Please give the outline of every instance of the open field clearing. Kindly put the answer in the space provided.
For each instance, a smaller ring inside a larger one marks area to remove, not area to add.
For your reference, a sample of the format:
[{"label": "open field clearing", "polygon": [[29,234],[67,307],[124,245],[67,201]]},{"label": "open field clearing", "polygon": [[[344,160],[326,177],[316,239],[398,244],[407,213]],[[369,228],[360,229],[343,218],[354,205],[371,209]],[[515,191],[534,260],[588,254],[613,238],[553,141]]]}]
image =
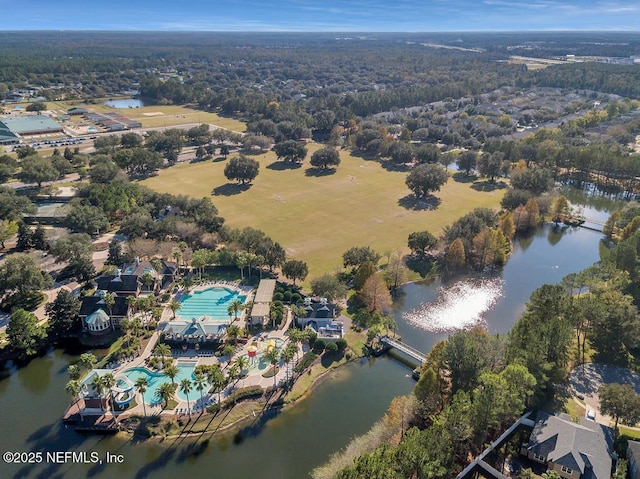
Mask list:
[{"label": "open field clearing", "polygon": [[197,197],[210,196],[229,226],[240,227],[251,226],[262,230],[285,247],[289,256],[306,261],[309,266],[309,278],[341,268],[341,254],[350,247],[369,245],[381,252],[406,249],[407,237],[412,231],[427,230],[438,235],[444,226],[476,207],[498,208],[504,190],[480,192],[473,189],[471,183],[459,183],[451,179],[437,195],[443,202],[434,210],[414,209],[414,200],[404,182],[407,172],[387,171],[377,162],[355,157],[345,150],[341,152],[342,163],[334,174],[316,177],[309,164],[310,154],[320,146],[311,143],[307,159],[301,167],[292,169],[276,161],[275,153],[271,152],[253,157],[261,163],[260,172],[253,185],[246,190],[228,182],[223,173],[226,161],[178,165],[159,172],[158,176],[142,181],[145,185],[158,191]]}]

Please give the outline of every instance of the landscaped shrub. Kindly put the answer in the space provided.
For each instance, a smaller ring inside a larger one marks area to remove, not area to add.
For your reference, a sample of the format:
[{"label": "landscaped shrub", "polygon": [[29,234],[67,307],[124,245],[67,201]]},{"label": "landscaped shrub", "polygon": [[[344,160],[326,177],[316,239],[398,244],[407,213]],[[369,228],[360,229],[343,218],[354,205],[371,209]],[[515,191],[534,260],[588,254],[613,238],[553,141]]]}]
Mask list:
[{"label": "landscaped shrub", "polygon": [[314,352],[319,353],[320,353],[324,350],[326,346],[326,342],[322,339],[317,339],[314,341],[313,348]]},{"label": "landscaped shrub", "polygon": [[330,354],[335,353],[337,352],[339,348],[338,348],[337,344],[333,342],[328,342],[330,343],[327,343],[325,348],[325,352]]},{"label": "landscaped shrub", "polygon": [[288,291],[285,291],[282,298],[285,303],[290,303],[291,301],[292,295],[291,291],[287,290]]},{"label": "landscaped shrub", "polygon": [[302,301],[302,296],[298,293],[293,293],[291,296],[291,300],[290,300],[292,304],[296,304]]},{"label": "landscaped shrub", "polygon": [[244,399],[246,399],[263,395],[263,388],[257,385],[253,385],[255,386],[251,386],[235,390],[226,398],[225,404],[232,404]]},{"label": "landscaped shrub", "polygon": [[215,414],[216,413],[220,410],[220,405],[217,403],[215,403],[208,406],[207,405],[206,411],[211,414]]},{"label": "landscaped shrub", "polygon": [[284,296],[284,294],[279,292],[277,293],[275,293],[273,297],[274,302],[277,301],[282,301]]},{"label": "landscaped shrub", "polygon": [[339,338],[335,343],[339,351],[343,351],[346,349],[347,345],[347,341],[343,338]]},{"label": "landscaped shrub", "polygon": [[308,350],[303,356],[296,366],[294,367],[294,371],[298,373],[302,372],[312,364],[318,356],[313,352]]}]

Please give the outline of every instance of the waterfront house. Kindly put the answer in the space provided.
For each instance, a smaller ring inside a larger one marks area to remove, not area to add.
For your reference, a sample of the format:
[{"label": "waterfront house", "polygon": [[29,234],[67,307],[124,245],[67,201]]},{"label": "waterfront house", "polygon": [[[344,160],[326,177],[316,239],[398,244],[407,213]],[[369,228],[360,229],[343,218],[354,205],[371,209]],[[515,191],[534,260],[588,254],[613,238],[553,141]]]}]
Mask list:
[{"label": "waterfront house", "polygon": [[318,338],[328,341],[334,341],[343,337],[344,333],[343,323],[335,321],[336,310],[335,305],[328,302],[326,298],[319,298],[316,302],[310,297],[306,297],[296,316],[296,324],[303,329],[307,327],[311,328],[318,334]]},{"label": "waterfront house", "polygon": [[610,429],[607,427],[582,417],[579,423],[574,422],[570,416],[562,414],[556,416],[541,412],[537,413],[535,424],[528,443],[524,444],[521,448],[521,454],[533,461],[545,464],[548,470],[554,471],[560,476],[567,479],[610,479],[617,458],[613,452],[613,442]]},{"label": "waterfront house", "polygon": [[102,335],[114,330],[120,323],[123,318],[127,317],[128,311],[127,297],[115,295],[114,298],[115,302],[110,309],[104,300],[104,293],[99,293],[94,296],[89,296],[81,298],[81,307],[78,315],[82,323],[82,330],[92,335]]}]

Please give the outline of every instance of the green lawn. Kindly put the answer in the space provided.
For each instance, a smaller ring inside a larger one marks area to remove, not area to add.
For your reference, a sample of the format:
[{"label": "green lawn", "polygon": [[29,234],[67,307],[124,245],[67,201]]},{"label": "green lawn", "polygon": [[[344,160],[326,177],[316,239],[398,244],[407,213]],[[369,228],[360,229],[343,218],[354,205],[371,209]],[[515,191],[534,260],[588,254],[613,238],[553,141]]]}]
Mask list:
[{"label": "green lawn", "polygon": [[[444,226],[476,207],[498,208],[504,190],[481,192],[474,190],[471,183],[459,183],[451,179],[437,195],[443,201],[436,210],[415,210],[401,204],[413,201],[405,184],[406,172],[384,170],[380,163],[355,157],[346,151],[341,151],[342,163],[334,174],[325,176],[310,176],[308,160],[298,169],[279,169],[273,151],[254,157],[261,163],[260,172],[253,185],[245,191],[229,183],[223,175],[225,161],[178,165],[162,171],[155,177],[142,181],[145,185],[158,191],[197,197],[210,196],[228,225],[236,227],[252,226],[262,230],[286,248],[288,256],[306,261],[309,266],[309,278],[341,268],[341,254],[350,247],[369,245],[381,253],[401,249],[406,250],[407,237],[410,232],[424,230],[439,234]],[[310,153],[320,146],[311,143]]]}]

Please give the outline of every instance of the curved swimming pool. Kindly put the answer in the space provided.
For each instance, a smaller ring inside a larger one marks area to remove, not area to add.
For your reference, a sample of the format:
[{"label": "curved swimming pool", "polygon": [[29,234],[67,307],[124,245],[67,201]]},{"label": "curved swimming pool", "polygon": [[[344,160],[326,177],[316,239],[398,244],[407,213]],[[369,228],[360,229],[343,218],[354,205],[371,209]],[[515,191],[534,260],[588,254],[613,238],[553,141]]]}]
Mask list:
[{"label": "curved swimming pool", "polygon": [[[147,389],[143,395],[145,403],[150,405],[159,403],[160,399],[156,397],[156,392],[162,383],[171,383],[171,379],[164,373],[151,371],[144,367],[134,367],[123,372],[124,375],[135,384],[136,380],[141,377],[146,377],[148,384]],[[181,380],[187,378],[193,381],[194,377],[195,362],[187,363],[177,363],[178,373],[174,380],[175,384],[179,384]],[[181,389],[178,389],[177,396],[180,400],[186,401],[187,397],[183,393]],[[189,396],[191,402],[196,396],[193,392],[195,386]]]}]

